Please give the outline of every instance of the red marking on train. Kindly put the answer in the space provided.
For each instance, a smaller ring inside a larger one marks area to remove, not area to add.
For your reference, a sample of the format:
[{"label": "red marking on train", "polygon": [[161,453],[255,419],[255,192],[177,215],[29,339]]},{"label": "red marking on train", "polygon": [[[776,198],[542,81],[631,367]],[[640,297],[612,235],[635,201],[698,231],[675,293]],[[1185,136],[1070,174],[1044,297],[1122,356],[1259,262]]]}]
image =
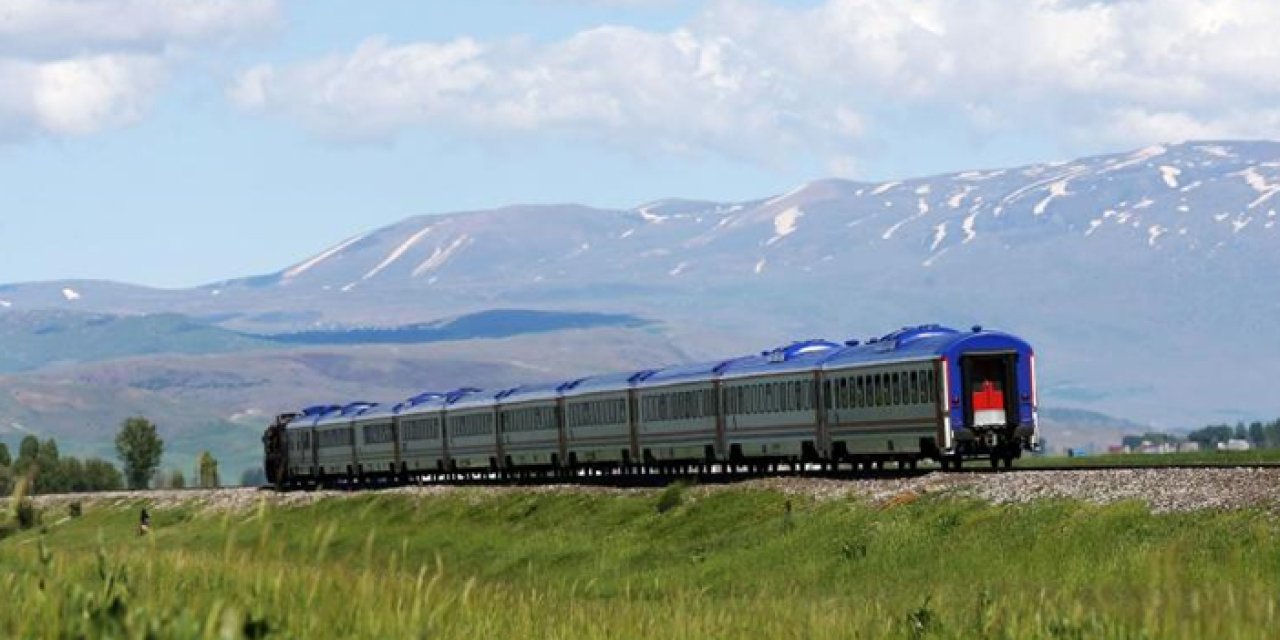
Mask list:
[{"label": "red marking on train", "polygon": [[983,382],[978,390],[974,391],[972,400],[974,411],[995,410],[1004,410],[1004,400],[1003,393],[994,382],[988,381]]}]

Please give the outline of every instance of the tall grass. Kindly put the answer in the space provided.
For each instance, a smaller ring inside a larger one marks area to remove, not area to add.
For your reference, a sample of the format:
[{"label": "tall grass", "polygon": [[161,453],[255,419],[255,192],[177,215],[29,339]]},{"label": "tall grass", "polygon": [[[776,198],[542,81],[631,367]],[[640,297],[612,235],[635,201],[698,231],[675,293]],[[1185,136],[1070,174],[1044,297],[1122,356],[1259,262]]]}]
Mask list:
[{"label": "tall grass", "polygon": [[0,589],[13,605],[0,608],[0,636],[22,638],[104,637],[245,638],[263,637],[838,638],[1132,638],[1274,638],[1280,569],[1280,519],[1254,510],[1153,516],[1135,503],[1100,507],[1060,501],[1008,507],[933,496],[883,509],[854,502],[817,502],[760,491],[736,490],[707,494],[686,487],[677,499],[653,493],[619,495],[460,491],[430,498],[379,495],[327,501],[307,507],[212,515],[189,508],[153,511],[153,534],[138,538],[133,528],[138,507],[85,506],[84,516],[0,540]]}]

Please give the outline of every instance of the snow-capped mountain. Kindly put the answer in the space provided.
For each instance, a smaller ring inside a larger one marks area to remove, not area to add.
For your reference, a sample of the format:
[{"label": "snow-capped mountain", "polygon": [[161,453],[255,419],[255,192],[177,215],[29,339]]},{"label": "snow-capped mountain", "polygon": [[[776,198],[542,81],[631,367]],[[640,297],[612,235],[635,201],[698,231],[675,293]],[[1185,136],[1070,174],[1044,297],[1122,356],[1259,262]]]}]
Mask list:
[{"label": "snow-capped mountain", "polygon": [[1018,331],[1040,347],[1045,401],[1166,423],[1280,413],[1270,382],[1280,376],[1280,336],[1270,325],[1280,312],[1280,142],[1191,142],[1071,161],[1008,169],[975,171],[881,183],[818,180],[779,195],[746,202],[655,201],[629,210],[601,210],[572,205],[530,206],[413,218],[342,241],[276,273],[174,292],[92,281],[0,285],[0,309],[57,308],[121,313],[179,311],[242,330],[287,330],[329,325],[392,325],[499,307],[626,312],[664,321],[673,342],[695,355],[724,355],[801,337],[855,338],[914,322],[982,323]]}]

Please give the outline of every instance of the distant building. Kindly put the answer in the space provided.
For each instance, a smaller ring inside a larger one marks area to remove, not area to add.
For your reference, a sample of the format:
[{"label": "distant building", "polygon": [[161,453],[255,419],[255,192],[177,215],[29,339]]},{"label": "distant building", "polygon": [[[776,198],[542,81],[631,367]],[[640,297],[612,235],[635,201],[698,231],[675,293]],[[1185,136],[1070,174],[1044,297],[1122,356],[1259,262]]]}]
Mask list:
[{"label": "distant building", "polygon": [[1200,443],[1193,441],[1189,441],[1185,442],[1179,443],[1177,449],[1179,453],[1197,452],[1201,450]]},{"label": "distant building", "polygon": [[1216,448],[1220,451],[1247,451],[1251,449],[1251,446],[1248,440],[1242,439],[1237,439],[1233,438],[1225,442],[1219,442]]}]

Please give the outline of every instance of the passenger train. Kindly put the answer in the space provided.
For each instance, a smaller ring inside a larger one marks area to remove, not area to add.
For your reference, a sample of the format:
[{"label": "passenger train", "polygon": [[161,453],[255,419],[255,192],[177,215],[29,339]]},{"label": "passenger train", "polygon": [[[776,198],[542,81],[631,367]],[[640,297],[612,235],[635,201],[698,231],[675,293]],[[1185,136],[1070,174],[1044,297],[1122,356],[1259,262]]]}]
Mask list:
[{"label": "passenger train", "polygon": [[350,486],[483,477],[575,476],[581,473],[655,473],[756,470],[788,465],[797,470],[814,464],[833,471],[843,463],[868,469],[890,463],[909,469],[925,458],[940,462],[944,469],[959,469],[968,458],[1008,467],[1024,451],[1036,449],[1039,441],[1034,354],[1029,344],[1014,335],[975,327],[966,332],[934,325],[907,327],[863,343],[807,340],[746,356],[717,361],[603,375],[489,391],[466,387],[444,392],[426,392],[392,405],[363,402],[317,406],[279,415],[263,436],[267,478],[277,489],[338,484]]}]

